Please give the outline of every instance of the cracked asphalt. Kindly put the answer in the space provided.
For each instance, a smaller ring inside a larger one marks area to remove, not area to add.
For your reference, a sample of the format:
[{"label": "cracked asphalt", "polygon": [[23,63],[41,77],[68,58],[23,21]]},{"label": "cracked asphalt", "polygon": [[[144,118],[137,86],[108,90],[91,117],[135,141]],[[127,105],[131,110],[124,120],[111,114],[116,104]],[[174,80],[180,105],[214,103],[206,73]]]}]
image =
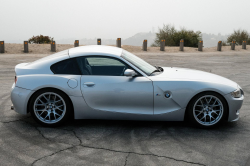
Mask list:
[{"label": "cracked asphalt", "polygon": [[156,122],[134,121],[113,121],[91,120],[82,120],[72,121],[65,125],[57,128],[46,128],[39,125],[32,119],[30,115],[21,115],[10,109],[11,104],[10,95],[10,90],[14,80],[14,66],[19,63],[33,61],[47,55],[39,54],[0,54],[0,160],[0,165],[111,165],[115,165],[119,166],[128,165],[197,165],[246,165],[250,164],[250,100],[250,52],[220,52],[204,53],[141,53],[136,54],[152,64],[160,66],[172,66],[196,69],[214,73],[225,77],[237,82],[243,89],[245,93],[245,98],[244,103],[240,112],[240,118],[238,122],[231,123],[227,122],[216,128],[208,130],[196,128],[184,122]]}]

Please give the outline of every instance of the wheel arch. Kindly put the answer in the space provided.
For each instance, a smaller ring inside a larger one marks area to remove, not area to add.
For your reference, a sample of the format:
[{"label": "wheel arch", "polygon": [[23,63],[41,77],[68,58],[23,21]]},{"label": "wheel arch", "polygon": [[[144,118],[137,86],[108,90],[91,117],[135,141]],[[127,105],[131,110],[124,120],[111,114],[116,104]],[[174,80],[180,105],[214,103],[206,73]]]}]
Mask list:
[{"label": "wheel arch", "polygon": [[187,114],[188,116],[188,112],[187,109],[188,109],[190,104],[193,99],[194,98],[199,95],[203,93],[210,92],[215,93],[221,96],[225,101],[227,106],[225,119],[227,120],[229,116],[229,106],[228,102],[224,96],[220,93],[215,91],[209,90],[207,91],[203,91],[196,94],[190,99],[185,109],[184,121],[187,121],[188,119]]},{"label": "wheel arch", "polygon": [[28,114],[30,112],[29,107],[30,102],[33,96],[38,92],[42,90],[49,89],[54,89],[59,91],[65,94],[67,97],[69,99],[72,111],[71,110],[72,116],[73,118],[74,116],[74,108],[73,103],[71,99],[68,95],[67,93],[60,89],[53,87],[42,87],[44,88],[37,89],[30,97],[27,103],[27,107],[26,105],[27,110],[26,110]]}]

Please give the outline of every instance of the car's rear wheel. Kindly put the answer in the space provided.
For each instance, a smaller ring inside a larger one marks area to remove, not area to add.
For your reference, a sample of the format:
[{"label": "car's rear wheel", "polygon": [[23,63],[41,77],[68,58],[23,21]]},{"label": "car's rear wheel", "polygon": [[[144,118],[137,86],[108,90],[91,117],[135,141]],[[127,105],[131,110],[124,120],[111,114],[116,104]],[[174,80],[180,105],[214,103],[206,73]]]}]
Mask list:
[{"label": "car's rear wheel", "polygon": [[188,107],[188,116],[190,121],[194,124],[199,127],[208,128],[214,127],[215,126],[222,122],[227,113],[228,108],[225,99],[220,95],[214,92],[205,92],[200,94],[199,94],[192,99]]},{"label": "car's rear wheel", "polygon": [[44,126],[48,126],[52,127],[60,125],[68,120],[70,116],[70,102],[68,98],[65,94],[58,90],[54,89],[44,89],[35,93],[32,97],[30,102],[29,103],[29,109],[33,118],[39,123],[43,125]]}]

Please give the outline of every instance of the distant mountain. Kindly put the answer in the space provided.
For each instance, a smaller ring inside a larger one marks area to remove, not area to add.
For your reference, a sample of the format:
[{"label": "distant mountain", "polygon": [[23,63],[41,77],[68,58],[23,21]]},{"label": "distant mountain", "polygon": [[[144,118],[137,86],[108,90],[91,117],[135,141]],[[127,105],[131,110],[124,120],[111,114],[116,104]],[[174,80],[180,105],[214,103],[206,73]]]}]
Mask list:
[{"label": "distant mountain", "polygon": [[145,40],[146,38],[147,42],[148,46],[149,46],[154,42],[156,35],[155,33],[151,33],[151,32],[146,33],[140,32],[142,33],[138,33],[133,36],[126,39],[122,40],[122,45],[129,45],[138,46],[142,46],[143,40]]},{"label": "distant mountain", "polygon": [[216,47],[219,40],[220,41],[226,41],[229,35],[222,35],[219,33],[218,35],[210,34],[202,33],[202,35],[203,43],[204,47]]},{"label": "distant mountain", "polygon": [[[147,39],[148,45],[149,47],[154,41],[155,37],[155,33],[147,32],[149,33],[143,32],[135,34],[131,37],[124,39],[122,37],[122,45],[129,45],[138,46],[142,46],[143,40]],[[84,39],[79,39],[79,43],[83,45],[93,45],[97,44],[97,38],[92,39],[82,38]],[[75,40],[76,39],[70,38],[72,39],[66,39],[56,40],[56,43],[59,44],[73,44]],[[105,45],[116,45],[116,39],[101,39],[102,44]]]}]

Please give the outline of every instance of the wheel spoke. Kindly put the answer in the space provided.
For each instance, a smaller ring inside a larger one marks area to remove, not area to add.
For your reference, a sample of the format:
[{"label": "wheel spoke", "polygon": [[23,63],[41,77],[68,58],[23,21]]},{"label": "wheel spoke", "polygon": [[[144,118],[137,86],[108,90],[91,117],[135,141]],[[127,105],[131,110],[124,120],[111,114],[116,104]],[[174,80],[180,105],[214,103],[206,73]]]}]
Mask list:
[{"label": "wheel spoke", "polygon": [[212,105],[212,107],[220,106],[222,105]]},{"label": "wheel spoke", "polygon": [[47,112],[47,114],[45,118],[43,119],[46,119],[49,115],[51,113]]},{"label": "wheel spoke", "polygon": [[49,101],[45,96],[44,94],[43,96],[47,101],[48,103]]},{"label": "wheel spoke", "polygon": [[61,111],[65,111],[57,107],[55,108]]},{"label": "wheel spoke", "polygon": [[197,116],[196,114],[197,117],[204,112],[200,112]]},{"label": "wheel spoke", "polygon": [[36,106],[44,106],[46,104],[36,104]]},{"label": "wheel spoke", "polygon": [[209,104],[206,97],[205,96],[206,103]]},{"label": "wheel spoke", "polygon": [[35,109],[35,111],[46,111],[45,107],[44,109]]},{"label": "wheel spoke", "polygon": [[62,100],[58,100],[58,101],[53,102],[56,103]]},{"label": "wheel spoke", "polygon": [[211,102],[212,98],[211,96],[208,104]]},{"label": "wheel spoke", "polygon": [[201,99],[200,101],[201,103],[204,108],[204,105]]},{"label": "wheel spoke", "polygon": [[39,98],[38,100],[45,105],[47,103],[45,103]]},{"label": "wheel spoke", "polygon": [[55,115],[60,116],[58,113],[54,112]]},{"label": "wheel spoke", "polygon": [[215,98],[215,100],[213,104],[214,106],[217,100]]},{"label": "wheel spoke", "polygon": [[212,113],[215,113],[216,115],[220,115],[218,114],[213,110]]},{"label": "wheel spoke", "polygon": [[211,121],[211,115],[209,115],[210,123]]}]

